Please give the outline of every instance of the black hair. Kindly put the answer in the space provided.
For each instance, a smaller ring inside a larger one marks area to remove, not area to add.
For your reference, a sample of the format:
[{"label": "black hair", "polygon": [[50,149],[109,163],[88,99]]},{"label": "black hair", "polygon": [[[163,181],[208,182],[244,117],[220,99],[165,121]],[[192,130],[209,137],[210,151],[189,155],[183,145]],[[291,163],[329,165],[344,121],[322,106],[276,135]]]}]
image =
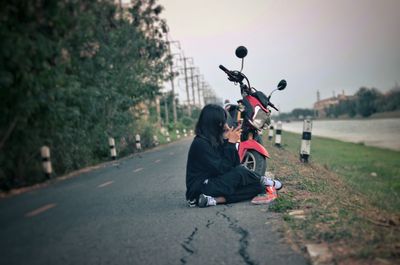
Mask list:
[{"label": "black hair", "polygon": [[207,104],[202,110],[199,117],[195,130],[196,135],[208,139],[213,147],[218,146],[223,143],[224,126],[226,122],[227,118],[225,110],[221,106],[213,104]]}]

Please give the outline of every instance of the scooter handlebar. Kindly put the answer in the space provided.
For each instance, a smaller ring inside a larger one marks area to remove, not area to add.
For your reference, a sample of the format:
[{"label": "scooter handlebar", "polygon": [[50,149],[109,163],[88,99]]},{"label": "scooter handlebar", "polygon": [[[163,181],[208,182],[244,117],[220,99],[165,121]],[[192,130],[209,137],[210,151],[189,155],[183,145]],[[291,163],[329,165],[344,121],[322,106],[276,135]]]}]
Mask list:
[{"label": "scooter handlebar", "polygon": [[232,81],[233,82],[237,82],[241,83],[244,78],[244,75],[237,71],[231,71],[227,69],[227,68],[222,65],[219,65],[219,68],[225,72],[228,76],[228,80]]},{"label": "scooter handlebar", "polygon": [[222,65],[219,65],[219,68],[225,72],[225,73],[230,74],[230,72],[227,68]]}]

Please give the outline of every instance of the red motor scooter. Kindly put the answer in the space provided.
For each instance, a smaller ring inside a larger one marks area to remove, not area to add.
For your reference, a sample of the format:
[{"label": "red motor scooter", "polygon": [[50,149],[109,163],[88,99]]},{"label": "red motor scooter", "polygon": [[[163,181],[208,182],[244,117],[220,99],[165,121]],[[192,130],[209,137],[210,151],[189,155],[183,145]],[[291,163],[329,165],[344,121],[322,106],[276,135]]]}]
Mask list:
[{"label": "red motor scooter", "polygon": [[[238,104],[226,104],[225,109],[228,115],[228,125],[233,127],[242,126],[241,142],[237,146],[241,163],[249,169],[256,172],[261,175],[264,175],[267,167],[267,163],[266,158],[270,157],[268,152],[262,144],[262,139],[261,134],[264,129],[268,128],[270,121],[270,114],[271,112],[268,106],[278,111],[278,109],[270,102],[271,94],[277,90],[283,90],[288,85],[284,79],[280,81],[276,89],[272,91],[268,97],[262,92],[250,86],[249,79],[242,73],[244,61],[244,58],[247,54],[247,50],[243,45],[236,49],[236,56],[242,60],[241,71],[230,71],[222,65],[218,67],[228,75],[228,80],[240,85],[242,99],[237,101]],[[242,81],[246,80],[247,85]]]}]

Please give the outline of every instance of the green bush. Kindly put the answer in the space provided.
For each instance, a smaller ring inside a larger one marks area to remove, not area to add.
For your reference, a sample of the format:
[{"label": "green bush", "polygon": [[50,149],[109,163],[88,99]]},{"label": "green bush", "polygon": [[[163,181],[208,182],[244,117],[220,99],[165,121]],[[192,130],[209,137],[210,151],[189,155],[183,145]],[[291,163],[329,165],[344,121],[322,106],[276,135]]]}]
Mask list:
[{"label": "green bush", "polygon": [[[0,10],[0,101],[0,189],[5,190],[15,187],[31,184],[43,180],[39,151],[41,146],[46,145],[51,148],[51,156],[55,175],[59,175],[71,170],[109,159],[108,137],[114,137],[121,154],[130,153],[134,129],[139,127],[130,109],[144,100],[152,100],[161,88],[159,84],[167,77],[168,58],[164,34],[166,27],[165,21],[159,18],[162,8],[153,1],[136,0],[124,18],[120,18],[115,1],[110,0],[98,1],[30,1],[16,0],[1,2]],[[152,127],[143,127],[145,147],[152,141]],[[127,145],[122,148],[120,139],[125,139]]]},{"label": "green bush", "polygon": [[194,126],[194,120],[192,118],[188,117],[183,117],[181,120],[181,122],[185,128],[189,128]]}]

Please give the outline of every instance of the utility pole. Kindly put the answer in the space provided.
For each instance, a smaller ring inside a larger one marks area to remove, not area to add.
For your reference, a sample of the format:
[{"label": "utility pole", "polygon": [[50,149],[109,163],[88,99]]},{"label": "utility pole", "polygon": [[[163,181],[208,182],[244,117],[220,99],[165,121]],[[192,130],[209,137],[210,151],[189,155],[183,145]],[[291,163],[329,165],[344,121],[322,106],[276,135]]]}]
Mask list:
[{"label": "utility pole", "polygon": [[119,4],[120,14],[120,20],[122,20],[123,15],[122,4],[122,0],[119,0]]},{"label": "utility pole", "polygon": [[206,91],[207,87],[207,83],[204,81],[202,81],[201,83],[202,89],[203,103],[204,105],[208,104],[206,102],[206,93],[207,93]]},{"label": "utility pole", "polygon": [[156,106],[157,118],[157,122],[160,126],[161,124],[161,113],[160,104],[160,100],[159,96],[156,96],[155,99]]},{"label": "utility pole", "polygon": [[187,68],[187,63],[186,63],[188,59],[191,59],[188,57],[183,57],[184,65],[185,82],[187,97],[188,110],[188,114],[191,118],[191,111],[189,89],[188,83]]},{"label": "utility pole", "polygon": [[207,104],[211,104],[209,103],[216,104],[218,103],[217,97],[214,90],[210,87],[208,83],[204,82],[204,88],[203,93],[204,103]]},{"label": "utility pole", "polygon": [[193,106],[197,105],[196,104],[196,99],[195,101],[196,96],[195,95],[194,80],[193,69],[194,71],[195,67],[189,67],[188,69],[190,70],[191,76],[191,84],[192,92],[193,102]]},{"label": "utility pole", "polygon": [[165,93],[164,98],[165,115],[165,125],[167,126],[169,122],[169,118],[168,105],[167,101],[168,99],[168,93]]},{"label": "utility pole", "polygon": [[172,93],[172,100],[173,116],[173,120],[174,126],[177,122],[177,114],[176,107],[175,94],[174,75],[173,67],[172,56],[173,56],[171,52],[170,41],[168,41],[168,34],[166,34],[166,37],[168,46],[168,50],[171,57],[171,60],[169,65],[170,69],[170,78]]},{"label": "utility pole", "polygon": [[195,75],[196,79],[197,89],[198,95],[198,99],[199,107],[201,108],[202,106],[200,94],[200,90],[201,90],[200,86],[199,77],[202,75]]},{"label": "utility pole", "polygon": [[203,97],[204,103],[205,105],[210,103],[208,100],[209,95],[209,91],[207,86],[205,84],[203,87],[204,91],[203,89]]}]

